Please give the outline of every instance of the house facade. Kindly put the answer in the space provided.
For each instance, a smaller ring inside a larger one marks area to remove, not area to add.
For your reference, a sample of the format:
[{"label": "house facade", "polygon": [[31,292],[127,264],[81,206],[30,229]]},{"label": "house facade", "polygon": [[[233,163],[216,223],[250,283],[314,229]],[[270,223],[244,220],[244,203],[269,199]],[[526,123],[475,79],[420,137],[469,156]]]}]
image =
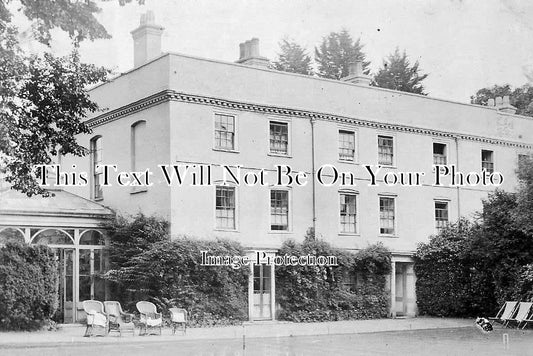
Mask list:
[{"label": "house facade", "polygon": [[[418,242],[424,242],[440,228],[462,216],[470,216],[481,208],[482,199],[497,187],[513,192],[517,183],[515,172],[518,160],[533,149],[533,118],[515,115],[506,98],[498,98],[488,106],[477,106],[373,87],[358,64],[354,64],[349,76],[339,81],[269,70],[268,60],[260,55],[258,39],[242,42],[236,64],[174,53],[161,53],[161,35],[163,30],[150,15],[144,15],[138,28],[133,31],[135,68],[91,90],[91,96],[104,110],[87,120],[94,133],[78,138],[80,143],[91,150],[88,157],[61,157],[61,171],[88,172],[89,185],[65,187],[70,192],[124,214],[155,214],[170,220],[171,236],[187,235],[202,238],[228,238],[240,242],[252,254],[260,250],[272,256],[286,239],[302,240],[311,227],[317,236],[337,247],[353,251],[381,241],[392,253],[392,272],[388,280],[391,298],[390,316],[416,316],[415,277],[412,256]],[[250,320],[275,319],[275,266],[252,266],[248,293]],[[278,175],[287,183],[289,174],[293,179],[292,184],[276,184]],[[173,166],[179,167],[183,183],[179,184]],[[445,166],[435,171],[434,164]],[[297,172],[301,178],[300,185],[296,180]]]}]

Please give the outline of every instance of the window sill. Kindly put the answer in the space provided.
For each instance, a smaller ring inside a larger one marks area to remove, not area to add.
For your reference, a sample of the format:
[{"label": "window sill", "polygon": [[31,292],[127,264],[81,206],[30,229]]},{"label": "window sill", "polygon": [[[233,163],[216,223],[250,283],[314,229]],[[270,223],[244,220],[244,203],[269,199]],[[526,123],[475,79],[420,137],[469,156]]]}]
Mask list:
[{"label": "window sill", "polygon": [[347,160],[337,159],[337,162],[340,163],[346,164],[359,165],[360,163],[358,161],[354,160]]},{"label": "window sill", "polygon": [[359,233],[351,233],[345,232],[342,232],[338,233],[338,236],[345,236],[349,237],[352,236],[356,237],[360,237],[362,235]]},{"label": "window sill", "polygon": [[394,234],[379,234],[378,237],[387,238],[398,238],[398,236]]},{"label": "window sill", "polygon": [[142,192],[146,192],[149,190],[145,187],[133,187],[130,192],[130,194],[134,195],[135,194],[144,193]]},{"label": "window sill", "polygon": [[239,230],[238,229],[224,228],[214,228],[214,231],[221,232],[239,232]]},{"label": "window sill", "polygon": [[279,153],[274,153],[270,152],[266,154],[269,156],[275,157],[292,158],[292,155]]},{"label": "window sill", "polygon": [[287,230],[272,230],[268,231],[268,234],[291,234],[294,232]]},{"label": "window sill", "polygon": [[105,199],[102,197],[98,197],[100,198],[93,198],[93,201],[98,202],[98,201],[102,201]]},{"label": "window sill", "polygon": [[379,164],[382,168],[389,169],[397,169],[397,166],[395,165],[386,165],[378,163],[378,166]]},{"label": "window sill", "polygon": [[220,148],[212,148],[213,151],[223,152],[232,153],[241,153],[237,150],[226,149]]}]

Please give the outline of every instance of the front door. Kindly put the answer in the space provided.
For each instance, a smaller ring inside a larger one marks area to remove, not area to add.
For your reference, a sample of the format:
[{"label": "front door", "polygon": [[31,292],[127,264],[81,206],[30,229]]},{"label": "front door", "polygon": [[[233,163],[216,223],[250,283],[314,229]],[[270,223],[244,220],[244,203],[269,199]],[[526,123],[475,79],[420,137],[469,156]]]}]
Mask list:
[{"label": "front door", "polygon": [[406,312],[406,294],[405,296],[406,288],[406,282],[405,265],[402,263],[396,263],[395,288],[396,292],[395,309],[397,316],[405,316]]},{"label": "front door", "polygon": [[272,284],[271,266],[269,265],[260,264],[260,265],[253,265],[253,297],[252,320],[271,320],[272,318],[271,288]]}]

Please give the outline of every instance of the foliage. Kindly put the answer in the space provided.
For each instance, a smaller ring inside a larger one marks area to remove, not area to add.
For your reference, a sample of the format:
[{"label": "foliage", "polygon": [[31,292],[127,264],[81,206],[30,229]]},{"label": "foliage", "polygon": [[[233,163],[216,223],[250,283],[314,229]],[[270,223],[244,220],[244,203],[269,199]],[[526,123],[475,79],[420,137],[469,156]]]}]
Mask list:
[{"label": "foliage", "polygon": [[45,246],[16,243],[9,243],[0,249],[0,307],[0,330],[33,330],[37,329],[50,319],[58,307],[59,298],[58,293],[59,277],[56,259],[51,249]]},{"label": "foliage", "polygon": [[471,316],[475,314],[485,312],[484,304],[490,311],[495,301],[491,298],[487,301],[484,297],[489,290],[479,289],[480,283],[473,283],[471,276],[472,272],[467,249],[469,236],[473,234],[474,226],[466,220],[461,220],[442,229],[438,235],[431,237],[429,242],[420,244],[414,256],[415,264],[415,273],[417,277],[416,290],[419,313],[440,316]]},{"label": "foliage", "polygon": [[383,66],[374,77],[372,85],[385,88],[418,94],[427,95],[424,91],[424,87],[422,81],[427,78],[428,74],[421,74],[418,61],[411,65],[406,53],[407,52],[400,53],[399,48],[396,48],[395,52],[389,55],[387,59],[383,61]]},{"label": "foliage", "polygon": [[471,95],[471,104],[487,105],[489,99],[493,99],[496,97],[510,96],[510,104],[517,108],[516,114],[529,116],[533,116],[533,86],[530,84],[526,84],[521,87],[513,88],[508,84],[502,85],[495,85],[492,87],[483,88],[478,90],[475,95]]},{"label": "foliage", "polygon": [[280,48],[280,52],[278,55],[278,59],[273,63],[274,69],[287,72],[296,73],[307,75],[312,75],[313,71],[311,65],[311,57],[307,54],[306,50],[297,43],[284,39],[279,44]]},{"label": "foliage", "polygon": [[238,243],[226,240],[199,240],[183,237],[170,241],[168,237],[168,223],[161,219],[139,215],[131,222],[121,218],[117,221],[111,231],[110,261],[113,268],[107,273],[107,279],[116,283],[122,288],[114,296],[127,308],[133,311],[138,300],[149,300],[155,303],[165,312],[172,306],[184,308],[188,310],[191,325],[207,326],[219,324],[235,324],[247,319],[247,280],[248,268],[234,269],[230,266],[201,266],[202,251],[218,256],[242,256],[244,251]]},{"label": "foliage", "polygon": [[533,262],[532,264],[528,264],[523,267],[520,272],[519,276],[519,280],[514,293],[515,296],[519,296],[516,299],[526,300],[533,301]]},{"label": "foliage", "polygon": [[514,218],[519,229],[526,234],[533,237],[533,156],[526,156],[520,161],[517,173],[519,184],[517,194],[517,203],[513,218]]},{"label": "foliage", "polygon": [[[318,256],[337,256],[338,266],[334,267],[298,266],[276,266],[276,299],[280,305],[279,319],[300,322],[375,318],[387,316],[388,310],[388,297],[385,287],[385,277],[390,271],[390,253],[381,245],[373,245],[354,254],[346,251],[335,248],[323,241],[308,238],[302,243],[297,243],[291,239],[283,243],[278,255],[304,256],[308,254]],[[350,274],[359,276],[356,284],[351,289],[346,286]]]},{"label": "foliage", "polygon": [[[129,218],[118,215],[106,223],[101,227],[106,230],[109,237],[109,246],[108,253],[110,270],[125,269],[129,268],[134,263],[133,259],[149,249],[154,243],[169,240],[169,223],[164,219],[154,216],[149,217],[141,213]],[[118,279],[114,279],[110,286],[112,294],[119,300],[127,300],[132,298],[128,290],[129,283],[124,284],[122,280]]]},{"label": "foliage", "polygon": [[355,42],[348,31],[343,29],[340,33],[332,32],[327,36],[323,38],[322,42],[318,48],[315,47],[315,60],[318,66],[318,75],[325,78],[338,79],[348,76],[350,64],[356,61],[362,61],[365,74],[368,74],[368,67],[370,63],[365,61],[366,56],[362,51],[363,46],[358,38]]},{"label": "foliage", "polygon": [[[91,132],[89,128],[82,122],[86,115],[97,110],[97,105],[91,101],[86,90],[88,86],[104,81],[108,73],[106,69],[92,65],[81,63],[77,49],[79,42],[86,39],[92,40],[110,37],[105,29],[97,20],[95,16],[100,10],[94,1],[77,1],[61,0],[51,1],[21,0],[16,3],[8,0],[0,2],[0,172],[14,189],[21,191],[30,196],[35,194],[48,195],[38,184],[39,172],[35,172],[33,166],[50,164],[54,156],[61,154],[84,155],[87,151],[76,142],[75,135]],[[46,45],[50,44],[52,30],[59,29],[69,34],[73,44],[72,54],[64,57],[56,57],[50,53],[42,55],[27,55],[20,48],[18,39],[21,35],[16,27],[11,24],[12,18],[11,8],[15,8],[31,21],[34,39]]]},{"label": "foliage", "polygon": [[463,220],[443,230],[426,244],[420,244],[415,255],[415,271],[417,275],[416,291],[420,313],[441,316],[468,316],[491,315],[504,300],[530,300],[532,292],[526,289],[530,284],[530,266],[533,262],[533,252],[532,235],[525,233],[520,221],[516,217],[521,215],[521,210],[518,202],[520,193],[516,194],[496,190],[483,201],[483,209],[476,224]]}]

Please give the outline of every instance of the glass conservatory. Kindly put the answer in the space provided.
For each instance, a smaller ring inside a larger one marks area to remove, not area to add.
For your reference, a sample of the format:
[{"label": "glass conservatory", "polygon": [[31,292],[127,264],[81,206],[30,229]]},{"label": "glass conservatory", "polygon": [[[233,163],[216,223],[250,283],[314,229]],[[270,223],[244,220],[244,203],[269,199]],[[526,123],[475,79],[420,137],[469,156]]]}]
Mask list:
[{"label": "glass conservatory", "polygon": [[47,198],[35,197],[29,198],[23,194],[10,190],[0,192],[0,245],[12,241],[18,241],[26,243],[46,245],[53,249],[59,262],[58,266],[60,278],[59,293],[59,305],[58,318],[60,322],[69,323],[79,322],[85,318],[81,302],[88,299],[105,300],[107,291],[103,275],[106,270],[106,240],[105,235],[101,228],[101,223],[113,216],[112,210],[101,205],[64,191],[53,191],[55,196]]}]

